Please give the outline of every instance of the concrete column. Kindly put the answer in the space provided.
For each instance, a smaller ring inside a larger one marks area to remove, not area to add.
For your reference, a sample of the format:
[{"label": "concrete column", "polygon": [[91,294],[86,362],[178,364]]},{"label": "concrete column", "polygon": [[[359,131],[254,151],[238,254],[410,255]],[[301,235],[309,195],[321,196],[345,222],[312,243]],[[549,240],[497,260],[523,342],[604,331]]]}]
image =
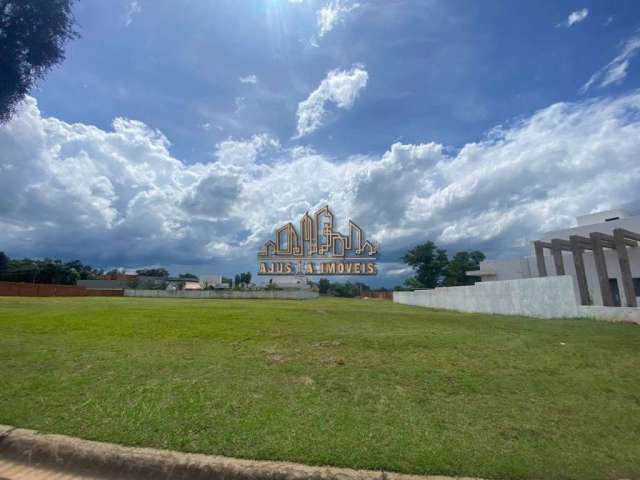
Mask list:
[{"label": "concrete column", "polygon": [[538,277],[547,277],[547,272],[544,255],[544,246],[543,242],[539,241],[534,241],[534,249],[536,257],[537,266],[538,272]]},{"label": "concrete column", "polygon": [[565,271],[562,254],[563,249],[561,245],[562,241],[554,238],[551,242],[551,246],[552,246],[551,250],[554,262],[556,273],[557,276],[565,275]]},{"label": "concrete column", "polygon": [[599,284],[604,306],[615,306],[612,293],[609,282],[609,280],[601,238],[597,233],[591,233],[590,237],[592,241],[594,259],[598,277]]},{"label": "concrete column", "polygon": [[591,305],[592,303],[589,293],[587,278],[584,264],[582,244],[580,237],[574,235],[570,237],[571,248],[574,261],[577,282],[578,284],[580,297],[582,305]]},{"label": "concrete column", "polygon": [[629,307],[638,307],[637,303],[628,254],[625,243],[626,233],[623,229],[615,229],[613,233],[621,274],[623,289],[626,301],[626,305]]}]

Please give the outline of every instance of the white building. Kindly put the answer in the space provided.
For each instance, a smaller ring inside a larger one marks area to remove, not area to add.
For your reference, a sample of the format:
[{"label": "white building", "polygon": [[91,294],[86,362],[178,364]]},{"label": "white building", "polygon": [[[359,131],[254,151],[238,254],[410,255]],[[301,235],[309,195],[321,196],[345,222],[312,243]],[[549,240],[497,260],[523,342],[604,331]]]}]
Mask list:
[{"label": "white building", "polygon": [[[611,240],[602,240],[605,248],[598,250],[588,243],[589,239],[598,238],[598,234],[613,235],[615,230],[640,234],[640,216],[631,216],[622,210],[612,210],[577,217],[577,226],[544,234],[538,243],[538,255],[521,258],[482,261],[478,271],[467,272],[468,276],[479,276],[483,282],[520,279],[546,276],[538,266],[543,258],[547,276],[561,275],[564,267],[564,274],[570,275],[573,279],[576,292],[580,292],[582,305],[606,305],[602,297],[611,296],[610,304],[616,306],[632,305],[625,296],[624,280],[619,253],[620,248],[614,249]],[[640,304],[640,248],[632,246],[636,237],[626,238],[627,247],[623,249],[628,257],[632,283],[628,282],[627,290],[632,290],[636,298],[636,305]],[[603,260],[597,269],[596,261],[599,257],[598,251],[601,251]],[[583,275],[577,274],[576,265],[584,271]],[[609,286],[601,284],[600,278],[607,281]],[[576,251],[577,242],[582,242]]]},{"label": "white building", "polygon": [[282,276],[274,277],[271,279],[271,283],[275,284],[277,287],[285,289],[310,289],[311,287],[305,275],[298,275],[292,276],[284,275]]},{"label": "white building", "polygon": [[206,289],[210,287],[214,288],[219,289],[229,288],[229,284],[223,283],[223,277],[220,275],[215,275],[210,274],[210,275],[199,275],[199,281],[202,289]]}]

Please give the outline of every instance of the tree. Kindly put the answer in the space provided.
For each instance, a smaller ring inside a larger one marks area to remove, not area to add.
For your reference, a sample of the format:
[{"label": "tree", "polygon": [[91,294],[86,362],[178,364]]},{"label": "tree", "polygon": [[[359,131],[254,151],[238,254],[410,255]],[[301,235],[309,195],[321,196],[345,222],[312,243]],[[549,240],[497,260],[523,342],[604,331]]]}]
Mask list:
[{"label": "tree", "polygon": [[72,6],[76,0],[0,0],[0,125],[10,119],[18,104],[33,87],[38,80],[42,79],[49,69],[64,60],[64,46],[66,42],[79,36],[74,29],[75,20],[72,13]]},{"label": "tree", "polygon": [[433,288],[438,287],[445,274],[445,269],[448,263],[448,259],[446,250],[440,249],[430,240],[425,243],[417,246],[412,249],[404,256],[402,260],[413,268],[416,275],[404,283],[415,288]]},{"label": "tree", "polygon": [[480,262],[485,259],[485,255],[479,251],[463,251],[455,254],[455,255],[450,261],[445,270],[445,278],[443,284],[447,286],[473,285],[475,283],[475,279],[466,275],[466,272],[479,269]]},{"label": "tree", "polygon": [[198,278],[196,275],[189,273],[179,274],[179,278],[184,279],[189,279],[198,280]]},{"label": "tree", "polygon": [[238,274],[236,274],[234,280],[234,286],[237,287],[240,285],[241,281],[241,276]]},{"label": "tree", "polygon": [[83,264],[77,260],[70,262],[64,263],[60,260],[53,260],[49,259],[39,260],[26,259],[17,260],[9,260],[4,270],[0,269],[0,279],[7,281],[58,284],[74,284],[80,279],[92,279],[101,272],[88,265]]},{"label": "tree", "polygon": [[10,258],[2,251],[0,251],[0,272],[4,272],[8,267],[10,260]]},{"label": "tree", "polygon": [[169,276],[169,272],[164,268],[145,268],[147,269],[142,269],[136,270],[136,273],[141,276],[158,277],[167,277]]},{"label": "tree", "polygon": [[327,279],[325,278],[321,278],[318,283],[319,293],[322,294],[328,294],[331,286],[331,282]]}]

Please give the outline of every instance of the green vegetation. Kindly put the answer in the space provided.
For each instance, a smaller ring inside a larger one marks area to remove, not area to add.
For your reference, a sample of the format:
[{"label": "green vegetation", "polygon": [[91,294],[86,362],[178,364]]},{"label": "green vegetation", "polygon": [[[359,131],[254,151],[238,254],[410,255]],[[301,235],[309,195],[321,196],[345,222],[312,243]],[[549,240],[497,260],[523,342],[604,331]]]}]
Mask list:
[{"label": "green vegetation", "polygon": [[431,240],[414,247],[405,254],[402,260],[414,269],[416,275],[405,280],[405,285],[411,288],[429,288],[457,286],[474,284],[477,279],[466,275],[466,271],[477,270],[481,261],[485,259],[484,253],[477,251],[465,251],[457,252],[450,260],[445,249],[438,248]]},{"label": "green vegetation", "polygon": [[252,275],[250,272],[242,272],[244,273],[236,274],[234,284],[237,288],[238,287],[244,284],[244,285],[248,285],[251,283]]},{"label": "green vegetation", "polygon": [[271,459],[417,473],[481,476],[487,478],[640,478],[640,327],[584,320],[539,320],[426,310],[387,302],[330,298],[308,301],[216,301],[109,298],[48,299],[0,298],[0,423],[105,441],[250,458]]},{"label": "green vegetation", "polygon": [[75,284],[77,280],[92,279],[103,272],[77,260],[66,262],[60,260],[44,259],[20,259],[12,260],[5,253],[0,251],[0,281],[6,281],[36,283],[63,284],[70,285]]},{"label": "green vegetation", "polygon": [[[336,282],[330,282],[327,278],[323,278],[318,281],[317,287],[320,294],[346,298],[354,298],[373,291],[369,285],[361,282],[352,283],[348,280],[346,283]],[[385,291],[386,289],[382,288],[375,291]]]},{"label": "green vegetation", "polygon": [[75,20],[72,11],[74,0],[50,0],[46,1],[32,0],[0,0],[0,124],[7,122],[13,116],[18,104],[25,96],[50,69],[64,60],[64,45],[70,40],[78,37]]}]

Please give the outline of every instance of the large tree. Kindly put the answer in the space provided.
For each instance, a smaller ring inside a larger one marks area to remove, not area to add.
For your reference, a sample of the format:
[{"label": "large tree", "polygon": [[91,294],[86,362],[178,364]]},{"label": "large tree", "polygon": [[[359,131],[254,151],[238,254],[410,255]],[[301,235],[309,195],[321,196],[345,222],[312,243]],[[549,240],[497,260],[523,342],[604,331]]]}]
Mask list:
[{"label": "large tree", "polygon": [[479,269],[480,262],[485,259],[485,255],[479,251],[463,251],[455,254],[455,255],[449,262],[445,270],[444,286],[473,285],[477,279],[477,278],[467,276],[465,272]]},{"label": "large tree", "polygon": [[102,271],[81,263],[77,260],[65,263],[60,260],[43,259],[43,260],[26,258],[18,260],[10,260],[4,269],[0,268],[0,280],[7,281],[59,284],[74,284],[81,279],[93,279],[97,275],[102,273]]},{"label": "large tree", "polygon": [[433,242],[428,241],[423,244],[417,246],[412,249],[403,257],[403,261],[412,267],[416,274],[405,281],[406,286],[412,288],[434,288],[442,286],[449,286],[472,285],[477,279],[466,275],[466,271],[477,270],[481,261],[485,259],[485,255],[479,251],[462,251],[457,253],[449,260],[446,250],[438,248]]},{"label": "large tree", "polygon": [[144,268],[146,269],[142,269],[136,270],[136,273],[141,276],[158,277],[167,277],[169,276],[169,272],[164,268]]},{"label": "large tree", "polygon": [[408,251],[406,255],[403,257],[403,261],[413,267],[416,275],[405,282],[408,286],[416,288],[433,288],[440,286],[441,282],[445,275],[445,271],[448,261],[446,250],[438,248],[433,242],[429,241],[417,246]]},{"label": "large tree", "polygon": [[0,0],[0,124],[8,121],[15,111],[17,105],[50,68],[64,60],[64,46],[67,41],[78,36],[74,28],[75,21],[72,12],[72,6],[75,0]]},{"label": "large tree", "polygon": [[0,251],[0,273],[6,270],[8,267],[10,260],[10,259],[4,252]]}]

